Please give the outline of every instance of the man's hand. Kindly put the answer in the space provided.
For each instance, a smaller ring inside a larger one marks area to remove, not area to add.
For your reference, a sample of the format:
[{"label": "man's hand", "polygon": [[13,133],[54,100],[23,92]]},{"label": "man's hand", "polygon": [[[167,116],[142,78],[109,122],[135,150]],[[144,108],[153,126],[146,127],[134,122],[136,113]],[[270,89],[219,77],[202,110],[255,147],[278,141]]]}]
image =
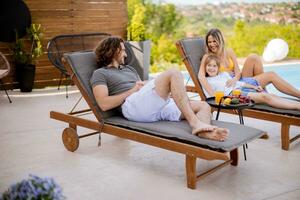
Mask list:
[{"label": "man's hand", "polygon": [[231,79],[226,82],[226,87],[233,87],[236,83],[238,81],[234,78]]},{"label": "man's hand", "polygon": [[132,89],[133,92],[136,92],[140,90],[145,84],[145,82],[141,81],[137,81],[135,85]]}]

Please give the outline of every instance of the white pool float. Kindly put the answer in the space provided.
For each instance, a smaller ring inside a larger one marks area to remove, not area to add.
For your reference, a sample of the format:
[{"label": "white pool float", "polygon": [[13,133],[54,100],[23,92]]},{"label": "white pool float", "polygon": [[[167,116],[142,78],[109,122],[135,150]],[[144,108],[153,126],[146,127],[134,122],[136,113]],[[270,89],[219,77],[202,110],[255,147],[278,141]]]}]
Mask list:
[{"label": "white pool float", "polygon": [[263,53],[263,59],[267,62],[272,62],[281,60],[285,58],[288,54],[289,48],[287,43],[282,39],[276,38],[277,39],[272,39],[268,44]]}]

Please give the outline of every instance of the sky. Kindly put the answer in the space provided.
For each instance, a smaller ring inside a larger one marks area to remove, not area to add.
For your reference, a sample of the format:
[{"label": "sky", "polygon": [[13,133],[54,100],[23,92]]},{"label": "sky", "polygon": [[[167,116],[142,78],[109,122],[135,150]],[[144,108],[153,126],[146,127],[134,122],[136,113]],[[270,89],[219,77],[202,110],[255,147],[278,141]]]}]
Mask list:
[{"label": "sky", "polygon": [[299,0],[152,0],[153,3],[162,2],[178,4],[187,5],[196,5],[208,3],[212,3],[227,2],[236,2],[253,3],[270,3],[287,2],[299,2]]}]

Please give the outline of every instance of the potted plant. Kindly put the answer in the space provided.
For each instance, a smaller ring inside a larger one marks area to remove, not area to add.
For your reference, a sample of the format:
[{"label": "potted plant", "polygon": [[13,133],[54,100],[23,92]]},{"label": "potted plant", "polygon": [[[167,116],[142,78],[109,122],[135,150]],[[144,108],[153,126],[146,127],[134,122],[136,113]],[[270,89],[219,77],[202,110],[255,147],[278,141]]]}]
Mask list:
[{"label": "potted plant", "polygon": [[27,38],[25,39],[18,38],[18,36],[16,33],[16,41],[13,48],[13,55],[16,67],[16,76],[21,92],[31,92],[34,84],[35,70],[36,69],[35,64],[37,58],[43,54],[43,50],[41,42],[41,24],[32,24],[27,30]]},{"label": "potted plant", "polygon": [[145,28],[144,24],[145,18],[144,12],[145,14],[145,7],[141,4],[137,4],[134,8],[134,12],[129,25],[127,28],[127,40],[129,41],[125,42],[129,45],[124,44],[129,48],[126,48],[127,58],[127,64],[132,65],[136,69],[142,80],[147,80],[149,77],[150,57],[151,45],[151,41],[149,40],[145,40]]}]

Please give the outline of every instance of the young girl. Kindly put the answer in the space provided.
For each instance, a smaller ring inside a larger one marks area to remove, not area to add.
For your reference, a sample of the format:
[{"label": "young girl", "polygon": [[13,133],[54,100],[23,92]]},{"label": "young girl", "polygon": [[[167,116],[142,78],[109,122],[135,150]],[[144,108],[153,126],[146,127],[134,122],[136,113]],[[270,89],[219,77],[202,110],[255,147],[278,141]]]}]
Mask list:
[{"label": "young girl", "polygon": [[[291,100],[285,99],[273,94],[266,93],[263,89],[255,79],[248,79],[247,83],[241,81],[237,81],[233,86],[226,87],[226,82],[232,78],[228,72],[219,72],[220,64],[218,57],[214,55],[208,55],[206,60],[204,64],[205,64],[205,69],[207,80],[214,92],[217,91],[224,91],[224,95],[228,95],[235,89],[239,89],[242,91],[242,95],[247,96],[257,103],[264,103],[276,108],[289,109],[300,110],[300,102]],[[204,89],[205,96],[211,96],[205,91]]]}]

